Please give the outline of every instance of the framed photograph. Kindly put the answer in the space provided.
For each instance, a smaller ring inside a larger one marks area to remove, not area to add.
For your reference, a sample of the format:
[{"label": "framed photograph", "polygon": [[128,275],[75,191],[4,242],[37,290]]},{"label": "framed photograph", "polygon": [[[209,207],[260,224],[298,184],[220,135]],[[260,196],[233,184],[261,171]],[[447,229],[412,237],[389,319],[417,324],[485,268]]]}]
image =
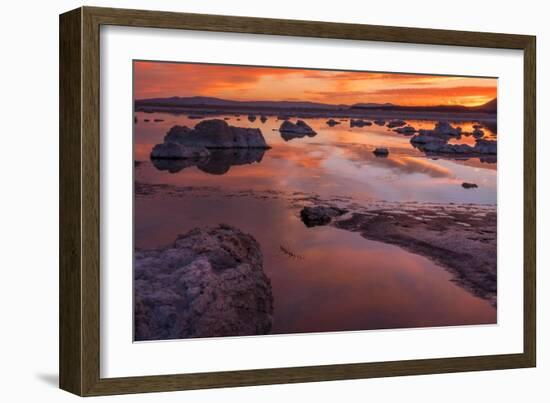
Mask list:
[{"label": "framed photograph", "polygon": [[535,36],[83,7],[60,15],[60,388],[83,396],[533,367],[536,363],[535,286],[535,59]]}]

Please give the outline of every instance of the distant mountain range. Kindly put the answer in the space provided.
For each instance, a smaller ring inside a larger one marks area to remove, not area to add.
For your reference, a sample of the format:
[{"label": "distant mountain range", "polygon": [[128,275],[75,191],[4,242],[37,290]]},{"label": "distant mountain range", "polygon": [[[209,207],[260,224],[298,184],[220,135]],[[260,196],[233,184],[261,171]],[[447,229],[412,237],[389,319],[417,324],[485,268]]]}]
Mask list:
[{"label": "distant mountain range", "polygon": [[199,96],[189,97],[179,97],[176,96],[167,98],[155,98],[139,100],[135,101],[136,106],[155,106],[178,107],[211,107],[262,108],[285,109],[292,109],[296,108],[305,109],[347,109],[349,105],[336,105],[303,101],[241,101],[229,100],[211,97],[203,97]]},{"label": "distant mountain range", "polygon": [[297,110],[322,111],[368,110],[405,111],[452,112],[468,112],[497,113],[497,100],[494,99],[485,104],[473,107],[458,105],[420,106],[403,106],[390,103],[357,103],[352,105],[340,104],[330,104],[314,102],[300,101],[241,101],[229,100],[211,97],[193,96],[195,97],[176,97],[141,99],[135,101],[135,108],[169,108],[226,109],[282,110],[280,111]]}]

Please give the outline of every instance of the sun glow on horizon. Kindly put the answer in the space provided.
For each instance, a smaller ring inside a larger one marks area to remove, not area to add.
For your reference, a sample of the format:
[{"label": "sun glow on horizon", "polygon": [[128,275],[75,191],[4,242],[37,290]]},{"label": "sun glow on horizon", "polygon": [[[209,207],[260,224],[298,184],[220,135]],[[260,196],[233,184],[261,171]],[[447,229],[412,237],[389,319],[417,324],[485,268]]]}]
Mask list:
[{"label": "sun glow on horizon", "polygon": [[138,99],[179,96],[184,97],[198,96],[211,97],[240,101],[304,101],[349,105],[359,103],[389,103],[406,106],[424,106],[447,105],[479,106],[497,98],[497,78],[484,78],[393,73],[362,72],[243,66],[139,61],[134,63],[134,98]]}]

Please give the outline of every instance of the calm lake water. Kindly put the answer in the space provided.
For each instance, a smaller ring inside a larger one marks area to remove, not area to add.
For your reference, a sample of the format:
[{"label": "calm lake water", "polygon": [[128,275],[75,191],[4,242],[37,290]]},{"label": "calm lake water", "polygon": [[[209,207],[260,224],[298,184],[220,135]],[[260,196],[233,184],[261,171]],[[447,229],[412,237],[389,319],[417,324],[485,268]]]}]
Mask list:
[{"label": "calm lake water", "polygon": [[[351,197],[358,202],[378,200],[411,202],[496,204],[496,164],[473,159],[462,161],[428,158],[410,145],[409,138],[380,126],[349,128],[349,121],[333,127],[326,126],[326,118],[304,120],[319,134],[285,141],[277,130],[282,122],[271,117],[264,123],[230,115],[228,123],[235,126],[260,128],[271,150],[239,156],[240,161],[260,161],[241,165],[230,165],[235,161],[221,156],[219,161],[200,167],[154,166],[148,158],[154,144],[161,143],[166,132],[175,124],[192,127],[200,121],[163,113],[138,113],[135,128],[135,161],[142,161],[135,170],[135,181],[190,187],[189,193],[175,197],[148,196],[135,198],[135,245],[139,248],[153,248],[170,244],[178,235],[198,226],[227,223],[253,235],[261,244],[264,257],[264,269],[272,283],[274,298],[274,321],[272,333],[312,332],[496,323],[496,310],[488,302],[474,296],[452,282],[448,272],[428,259],[408,252],[396,246],[364,239],[360,235],[330,227],[306,228],[295,212],[282,199],[254,197],[250,191],[302,192],[316,194],[323,198]],[[386,158],[375,157],[371,150],[380,146],[389,148],[391,154]],[[409,120],[409,124],[417,128],[432,128],[435,122]],[[295,259],[280,253],[281,245],[304,258]],[[470,191],[460,186],[462,182],[474,182],[480,187]],[[474,122],[459,122],[464,131],[470,130]],[[197,194],[193,188],[209,188],[209,192]],[[473,142],[473,138],[464,136],[460,141]],[[493,138],[497,135],[485,129],[487,136]]]}]

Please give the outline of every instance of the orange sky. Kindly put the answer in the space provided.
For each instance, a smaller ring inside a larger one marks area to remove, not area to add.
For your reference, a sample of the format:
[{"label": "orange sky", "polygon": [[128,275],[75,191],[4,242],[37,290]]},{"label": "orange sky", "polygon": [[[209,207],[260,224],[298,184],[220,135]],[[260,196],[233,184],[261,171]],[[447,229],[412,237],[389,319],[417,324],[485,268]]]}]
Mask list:
[{"label": "orange sky", "polygon": [[496,97],[497,91],[497,79],[401,74],[276,68],[177,63],[134,62],[134,85],[135,99],[178,96],[208,96],[234,100],[308,101],[347,104],[371,102],[382,103],[388,102],[401,105],[434,105],[457,104],[470,106],[482,104]]}]

